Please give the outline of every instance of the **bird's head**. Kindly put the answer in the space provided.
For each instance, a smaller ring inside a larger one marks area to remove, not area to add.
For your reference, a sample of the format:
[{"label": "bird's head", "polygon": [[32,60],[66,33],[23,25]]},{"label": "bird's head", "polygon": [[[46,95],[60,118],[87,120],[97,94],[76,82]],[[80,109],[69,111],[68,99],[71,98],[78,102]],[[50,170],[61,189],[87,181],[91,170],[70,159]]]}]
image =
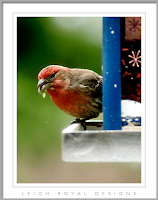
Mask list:
[{"label": "bird's head", "polygon": [[54,90],[54,85],[55,85],[54,83],[57,78],[57,76],[60,70],[64,71],[68,68],[62,66],[56,65],[51,65],[49,66],[48,66],[44,68],[39,72],[38,77],[38,85],[37,83],[38,91],[41,95],[43,93],[40,91],[45,91]]}]

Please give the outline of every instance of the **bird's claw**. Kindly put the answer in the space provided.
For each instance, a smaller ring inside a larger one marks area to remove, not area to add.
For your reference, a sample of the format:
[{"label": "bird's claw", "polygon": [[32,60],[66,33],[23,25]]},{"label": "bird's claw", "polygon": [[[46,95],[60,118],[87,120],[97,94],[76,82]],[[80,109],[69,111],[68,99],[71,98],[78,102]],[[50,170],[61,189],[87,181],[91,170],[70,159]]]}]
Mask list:
[{"label": "bird's claw", "polygon": [[70,125],[75,123],[79,123],[83,128],[85,130],[86,130],[86,126],[85,119],[81,119],[75,118],[70,124]]}]

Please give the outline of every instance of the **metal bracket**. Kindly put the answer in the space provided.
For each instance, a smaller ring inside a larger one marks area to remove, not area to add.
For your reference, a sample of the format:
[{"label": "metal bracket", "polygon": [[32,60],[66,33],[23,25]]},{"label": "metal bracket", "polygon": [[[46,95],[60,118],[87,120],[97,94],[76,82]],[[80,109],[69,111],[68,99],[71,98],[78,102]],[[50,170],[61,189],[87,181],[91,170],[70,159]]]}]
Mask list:
[{"label": "metal bracket", "polygon": [[82,130],[82,126],[78,123],[70,125],[62,131],[62,160],[68,162],[141,162],[141,126],[129,126],[123,127],[123,130],[103,130],[103,121],[92,121],[90,120],[86,122],[87,129],[86,131]]}]

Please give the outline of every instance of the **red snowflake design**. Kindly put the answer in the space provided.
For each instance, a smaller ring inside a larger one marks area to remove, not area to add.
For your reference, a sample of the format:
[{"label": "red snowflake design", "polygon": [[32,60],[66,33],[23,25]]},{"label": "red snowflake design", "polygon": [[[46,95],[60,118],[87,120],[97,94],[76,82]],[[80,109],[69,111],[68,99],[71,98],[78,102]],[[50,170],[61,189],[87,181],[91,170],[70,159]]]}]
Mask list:
[{"label": "red snowflake design", "polygon": [[129,22],[129,31],[135,31],[133,32],[140,31],[141,24],[140,23],[139,18],[137,21],[134,17],[132,22],[130,19]]}]

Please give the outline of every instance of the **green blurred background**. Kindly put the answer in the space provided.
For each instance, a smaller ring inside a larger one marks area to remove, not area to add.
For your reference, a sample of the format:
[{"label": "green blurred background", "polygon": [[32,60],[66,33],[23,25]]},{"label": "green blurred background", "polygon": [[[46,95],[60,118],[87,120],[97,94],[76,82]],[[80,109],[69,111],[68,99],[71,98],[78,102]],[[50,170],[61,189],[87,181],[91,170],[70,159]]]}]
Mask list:
[{"label": "green blurred background", "polygon": [[[100,74],[101,74],[102,56],[102,18],[87,17],[65,18],[60,17],[56,18],[37,18],[19,17],[17,20],[17,37],[18,57],[17,96],[18,100],[17,105],[17,111],[18,115],[17,124],[18,133],[17,150],[17,182],[20,183],[132,183],[141,181],[140,164],[132,163],[112,163],[66,163],[61,160],[61,133],[63,129],[69,125],[73,118],[65,113],[55,106],[48,94],[44,100],[37,90],[37,77],[40,70],[45,67],[51,64],[56,64],[66,66],[72,68],[86,68],[91,69]],[[101,120],[102,114],[99,118]]]}]

